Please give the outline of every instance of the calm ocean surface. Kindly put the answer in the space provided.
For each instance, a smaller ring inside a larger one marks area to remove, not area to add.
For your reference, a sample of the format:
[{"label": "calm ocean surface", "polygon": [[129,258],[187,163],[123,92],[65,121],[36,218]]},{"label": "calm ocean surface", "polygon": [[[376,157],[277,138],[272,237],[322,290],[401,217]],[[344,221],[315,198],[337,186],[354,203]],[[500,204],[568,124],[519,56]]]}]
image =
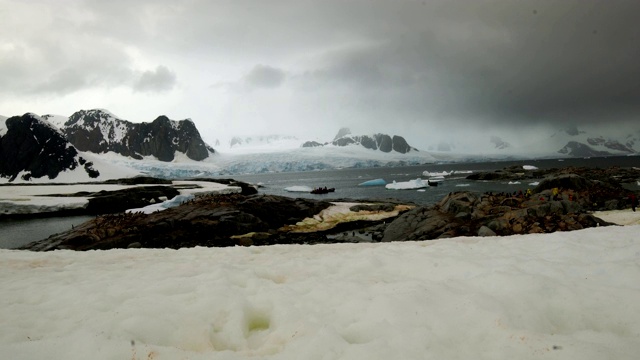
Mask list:
[{"label": "calm ocean surface", "polygon": [[[466,180],[467,174],[449,176],[436,187],[427,187],[424,191],[410,190],[388,190],[383,186],[358,186],[361,182],[381,178],[388,182],[402,182],[418,178],[426,179],[422,175],[425,170],[431,172],[469,171],[478,172],[498,170],[514,165],[533,165],[540,169],[560,168],[570,166],[604,168],[612,166],[629,167],[640,167],[640,156],[553,160],[533,160],[445,164],[432,164],[402,167],[382,168],[350,169],[288,173],[243,175],[237,175],[232,178],[250,183],[262,185],[260,193],[319,199],[337,199],[341,198],[364,199],[381,199],[390,197],[425,205],[434,204],[450,192],[467,190],[477,192],[492,191],[496,192],[525,190],[532,187],[528,181],[517,184],[508,184],[508,182],[482,182]],[[299,186],[336,188],[336,192],[320,195],[284,191],[284,187]]]},{"label": "calm ocean surface", "polygon": [[[415,166],[383,168],[349,169],[289,173],[275,173],[232,176],[234,179],[264,186],[259,191],[266,194],[318,199],[338,199],[342,198],[361,199],[376,199],[393,198],[425,205],[434,204],[450,192],[467,190],[477,192],[496,191],[518,191],[533,187],[528,181],[517,184],[509,184],[505,182],[481,182],[466,180],[467,174],[454,175],[441,182],[437,187],[427,187],[424,191],[410,190],[386,190],[384,186],[364,187],[357,185],[365,181],[381,178],[390,183],[394,181],[401,182],[420,178],[425,170],[430,172],[471,171],[475,172],[496,170],[515,165],[532,165],[542,169],[576,166],[596,168],[604,168],[612,166],[629,167],[640,167],[640,156],[593,158],[584,159],[503,161],[489,162],[441,164],[431,164]],[[52,234],[64,231],[91,218],[86,216],[73,216],[75,217],[25,220],[0,220],[0,248],[14,248],[30,242],[46,238]],[[337,189],[332,193],[319,195],[297,192],[288,192],[283,189],[292,186],[325,187]],[[640,187],[634,185],[630,188],[638,191]]]}]

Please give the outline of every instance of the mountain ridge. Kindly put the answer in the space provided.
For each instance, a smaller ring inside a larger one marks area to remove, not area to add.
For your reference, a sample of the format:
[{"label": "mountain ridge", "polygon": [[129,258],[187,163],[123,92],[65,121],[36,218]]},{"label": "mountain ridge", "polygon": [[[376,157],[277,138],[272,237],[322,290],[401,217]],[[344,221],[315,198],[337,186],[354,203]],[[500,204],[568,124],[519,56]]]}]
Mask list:
[{"label": "mountain ridge", "polygon": [[316,141],[306,141],[300,146],[305,147],[322,147],[330,144],[336,146],[342,147],[352,145],[359,145],[367,149],[374,150],[378,150],[387,153],[394,151],[403,154],[419,150],[409,145],[403,136],[395,135],[390,135],[381,133],[377,133],[370,135],[352,135],[350,129],[342,127],[338,132],[333,141],[324,143],[320,143]]},{"label": "mountain ridge", "polygon": [[183,153],[192,160],[201,161],[208,157],[216,151],[203,141],[193,121],[189,119],[176,121],[162,115],[151,122],[134,123],[117,117],[109,112],[102,109],[95,109],[91,110],[81,110],[71,115],[64,125],[62,131],[72,144],[82,151],[97,153],[113,152],[139,160],[146,156],[154,156],[162,161],[173,161],[176,151]]},{"label": "mountain ridge", "polygon": [[91,179],[100,176],[100,172],[93,168],[93,164],[82,157],[74,146],[69,143],[62,132],[49,122],[32,113],[27,113],[23,115],[11,117],[5,120],[6,131],[0,132],[0,177],[8,178],[11,183],[19,176],[23,181],[28,181],[32,178],[41,178],[46,176],[50,179],[55,179],[62,172],[75,170],[81,167]]}]

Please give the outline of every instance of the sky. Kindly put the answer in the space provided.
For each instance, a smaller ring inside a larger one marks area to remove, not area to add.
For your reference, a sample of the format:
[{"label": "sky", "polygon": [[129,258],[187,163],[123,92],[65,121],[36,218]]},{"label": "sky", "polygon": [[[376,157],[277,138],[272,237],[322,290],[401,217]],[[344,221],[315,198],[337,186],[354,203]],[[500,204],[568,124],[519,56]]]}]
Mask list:
[{"label": "sky", "polygon": [[58,0],[0,1],[0,114],[9,116],[27,113],[69,115],[81,109],[103,108],[131,122],[152,121],[161,114],[175,120],[192,118],[207,143],[239,136],[276,134],[293,135],[305,140],[331,141],[341,127],[348,127],[356,134],[385,133],[403,135],[412,146],[424,149],[433,144],[448,141],[487,141],[494,135],[514,143],[528,137],[551,133],[572,126],[599,131],[636,132],[640,107],[640,2],[633,0],[590,1],[586,0],[453,0],[388,1],[374,0],[278,0],[272,1]]}]

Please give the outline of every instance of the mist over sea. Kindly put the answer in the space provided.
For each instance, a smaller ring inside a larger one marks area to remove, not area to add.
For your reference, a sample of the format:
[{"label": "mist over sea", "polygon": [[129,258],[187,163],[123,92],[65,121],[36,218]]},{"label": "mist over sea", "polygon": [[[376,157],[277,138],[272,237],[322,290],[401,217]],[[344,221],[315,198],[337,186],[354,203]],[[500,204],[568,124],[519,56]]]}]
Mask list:
[{"label": "mist over sea", "polygon": [[[592,158],[501,161],[462,163],[433,164],[399,167],[359,168],[302,172],[269,173],[246,175],[234,175],[234,179],[260,185],[259,193],[296,197],[328,200],[337,199],[378,199],[393,198],[422,205],[433,205],[449,193],[457,191],[490,192],[519,191],[534,187],[529,180],[514,184],[503,181],[474,181],[466,179],[467,173],[463,173],[449,176],[436,187],[429,187],[422,190],[388,190],[383,186],[358,186],[361,182],[381,178],[388,182],[402,182],[418,178],[426,179],[423,175],[424,171],[434,172],[467,171],[479,172],[499,170],[511,166],[533,165],[540,169],[560,168],[571,166],[597,168],[605,168],[613,166],[626,167],[640,167],[640,156],[626,156],[622,157],[604,157]],[[64,231],[90,218],[86,216],[76,216],[23,220],[0,220],[0,248],[14,248],[33,241],[44,239],[53,234]],[[283,189],[292,186],[326,187],[337,189],[333,193],[318,195],[299,192],[288,192]],[[640,189],[639,185],[633,184],[628,187],[633,190]]]}]

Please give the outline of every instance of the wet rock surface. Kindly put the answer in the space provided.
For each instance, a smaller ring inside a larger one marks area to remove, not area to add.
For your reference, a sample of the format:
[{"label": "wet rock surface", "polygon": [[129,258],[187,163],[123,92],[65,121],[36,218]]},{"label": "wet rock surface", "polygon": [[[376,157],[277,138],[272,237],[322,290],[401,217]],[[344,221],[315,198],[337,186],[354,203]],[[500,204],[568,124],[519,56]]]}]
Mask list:
[{"label": "wet rock surface", "polygon": [[531,192],[512,192],[478,194],[470,192],[460,192],[450,193],[433,207],[418,207],[400,216],[384,230],[382,241],[422,240],[437,239],[461,236],[488,236],[522,234],[577,230],[589,227],[613,225],[591,215],[591,211],[624,209],[630,207],[629,192],[622,186],[623,182],[635,182],[640,176],[640,170],[613,167],[606,169],[571,168],[544,170],[524,170],[520,167],[511,167],[498,171],[474,174],[466,179],[487,180],[505,180],[538,179],[543,178]]},{"label": "wet rock surface", "polygon": [[[84,191],[68,194],[47,194],[51,197],[88,197],[88,204],[85,208],[63,209],[57,211],[42,213],[8,214],[0,214],[1,218],[35,218],[78,215],[98,215],[120,213],[130,209],[140,208],[172,198],[180,194],[180,190],[188,187],[197,189],[198,185],[176,185],[170,180],[144,176],[106,181],[100,183],[94,182],[89,184],[94,185],[104,184],[115,185],[139,185],[134,187],[118,190],[91,192]],[[232,179],[221,179],[199,178],[185,181],[204,182],[212,182],[240,188],[242,195],[250,195],[257,194],[258,190],[256,186]],[[10,190],[11,185],[0,185],[0,187],[6,186]]]},{"label": "wet rock surface", "polygon": [[80,250],[136,247],[155,248],[173,248],[203,246],[264,245],[280,243],[300,243],[309,242],[311,238],[296,235],[280,234],[277,229],[288,223],[293,223],[314,215],[331,204],[326,202],[306,199],[295,199],[277,196],[263,195],[246,196],[239,194],[231,195],[206,195],[187,202],[177,207],[150,214],[136,213],[116,214],[99,216],[64,233],[54,235],[44,240],[26,245],[24,249],[43,251],[57,249],[69,249]]},{"label": "wet rock surface", "polygon": [[[313,244],[317,243],[398,241],[442,239],[460,236],[496,236],[576,230],[591,227],[613,225],[591,215],[592,211],[630,208],[629,193],[621,184],[621,179],[637,179],[640,175],[638,170],[607,169],[584,172],[563,169],[548,174],[529,192],[476,193],[467,191],[450,193],[434,206],[416,206],[394,218],[377,221],[362,221],[346,222],[328,231],[297,233],[286,230],[288,226],[317,215],[332,203],[310,199],[296,199],[272,195],[249,194],[217,195],[200,196],[177,207],[151,214],[121,214],[103,215],[66,232],[26,245],[24,249],[35,250],[72,249],[77,250],[123,248],[174,248],[200,246],[240,246],[286,244]],[[394,199],[371,201],[336,198],[335,202],[356,202],[360,204],[350,206],[349,211],[388,211],[402,202]],[[247,192],[251,194],[256,189],[246,185]],[[234,184],[234,180],[227,179],[228,184]]]},{"label": "wet rock surface", "polygon": [[591,180],[595,180],[611,184],[632,183],[640,179],[640,171],[636,168],[623,168],[619,167],[599,168],[573,167],[542,169],[525,169],[521,166],[515,166],[515,165],[498,170],[474,173],[466,177],[468,180],[509,180],[513,181],[522,180],[532,180],[545,178],[549,176],[556,176],[570,174],[576,175]]}]

